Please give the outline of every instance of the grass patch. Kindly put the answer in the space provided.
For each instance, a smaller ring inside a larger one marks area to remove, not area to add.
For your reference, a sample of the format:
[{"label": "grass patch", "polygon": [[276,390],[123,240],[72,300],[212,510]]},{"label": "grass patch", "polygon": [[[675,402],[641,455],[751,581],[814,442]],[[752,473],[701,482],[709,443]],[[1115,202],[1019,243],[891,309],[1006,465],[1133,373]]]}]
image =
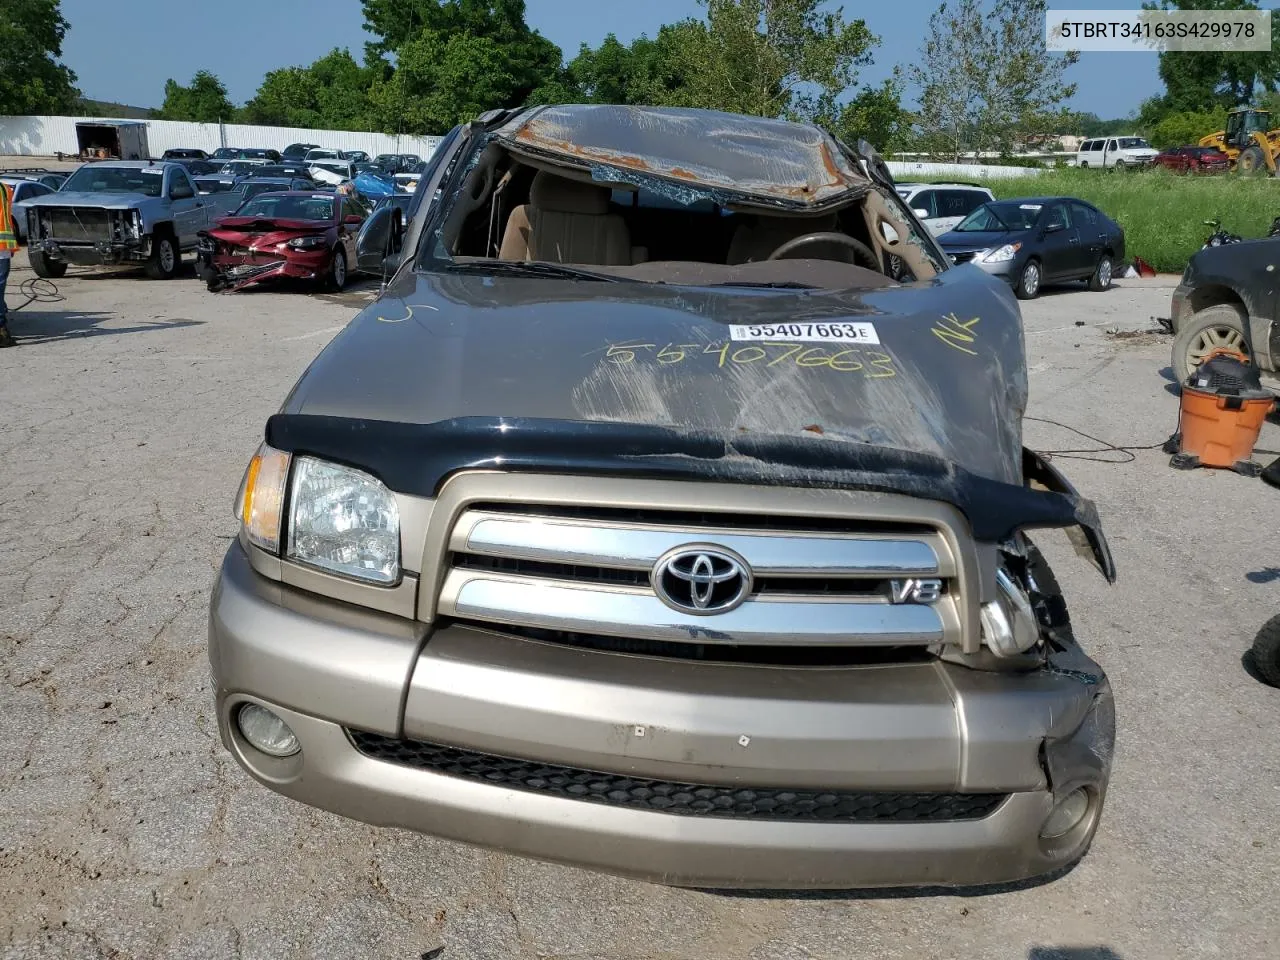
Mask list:
[{"label": "grass patch", "polygon": [[[1280,216],[1280,182],[1272,178],[1229,175],[1195,176],[1177,175],[1162,169],[1121,173],[1069,168],[1033,176],[986,180],[960,175],[954,179],[984,183],[1000,199],[1046,195],[1072,196],[1089,201],[1121,224],[1125,230],[1127,258],[1140,257],[1162,272],[1180,273],[1211,231],[1202,221],[1220,217],[1225,229],[1246,238],[1265,237],[1274,217]],[[948,178],[910,178],[904,175],[903,180],[944,180]]]}]

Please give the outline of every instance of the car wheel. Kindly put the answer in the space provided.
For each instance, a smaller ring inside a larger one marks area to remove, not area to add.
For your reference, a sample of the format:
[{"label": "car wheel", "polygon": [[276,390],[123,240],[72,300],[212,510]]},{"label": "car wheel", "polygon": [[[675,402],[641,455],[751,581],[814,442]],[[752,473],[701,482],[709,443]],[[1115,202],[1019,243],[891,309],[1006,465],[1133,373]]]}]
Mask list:
[{"label": "car wheel", "polygon": [[1263,680],[1270,685],[1280,687],[1280,616],[1275,616],[1265,623],[1257,635],[1251,649],[1251,656],[1254,667]]},{"label": "car wheel", "polygon": [[29,262],[35,274],[39,277],[47,279],[55,279],[62,278],[67,273],[67,264],[62,261],[50,261],[42,251],[34,250],[28,250]]},{"label": "car wheel", "polygon": [[1019,277],[1015,289],[1015,293],[1018,299],[1029,300],[1036,298],[1040,291],[1042,277],[1040,263],[1036,260],[1032,259],[1025,264]]},{"label": "car wheel", "polygon": [[1098,292],[1109,289],[1113,278],[1113,262],[1109,255],[1104,254],[1100,259],[1088,283],[1090,290]]},{"label": "car wheel", "polygon": [[1117,160],[1115,163],[1113,168],[1114,172],[1121,173],[1125,172],[1127,168],[1127,164],[1122,160]]},{"label": "car wheel", "polygon": [[1239,309],[1229,304],[1218,304],[1199,311],[1182,326],[1175,339],[1172,350],[1171,368],[1179,384],[1184,383],[1213,351],[1226,350],[1248,357],[1244,336],[1244,318]]},{"label": "car wheel", "polygon": [[176,275],[180,262],[180,258],[175,240],[170,236],[163,233],[153,237],[151,253],[146,265],[146,273],[149,278],[155,280],[166,280],[171,279]]},{"label": "car wheel", "polygon": [[347,278],[347,262],[344,250],[339,246],[335,250],[328,279],[328,287],[335,292],[340,291],[344,288]]}]

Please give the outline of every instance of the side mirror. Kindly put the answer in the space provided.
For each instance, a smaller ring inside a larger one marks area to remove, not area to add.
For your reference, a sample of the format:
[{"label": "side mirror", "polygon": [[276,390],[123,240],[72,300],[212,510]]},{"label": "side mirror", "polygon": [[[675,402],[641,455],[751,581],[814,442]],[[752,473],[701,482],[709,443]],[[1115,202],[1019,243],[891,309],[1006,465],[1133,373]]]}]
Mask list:
[{"label": "side mirror", "polygon": [[929,213],[927,209],[921,208],[913,208],[913,213],[918,217],[924,219],[929,217]]}]

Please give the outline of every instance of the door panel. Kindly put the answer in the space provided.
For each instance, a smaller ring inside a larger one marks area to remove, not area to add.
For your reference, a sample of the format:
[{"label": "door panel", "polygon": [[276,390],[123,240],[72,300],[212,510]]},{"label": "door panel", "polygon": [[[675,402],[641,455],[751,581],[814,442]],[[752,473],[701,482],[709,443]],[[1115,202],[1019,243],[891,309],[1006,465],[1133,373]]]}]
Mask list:
[{"label": "door panel", "polygon": [[1083,202],[1072,201],[1069,206],[1072,221],[1080,241],[1081,255],[1081,270],[1089,270],[1091,274],[1102,255],[1108,240],[1108,228],[1097,211]]},{"label": "door panel", "polygon": [[[1044,280],[1057,280],[1079,275],[1083,264],[1083,257],[1078,232],[1072,224],[1065,204],[1054,203],[1042,215],[1044,235],[1040,245]],[[1062,229],[1051,229],[1059,225]]]}]

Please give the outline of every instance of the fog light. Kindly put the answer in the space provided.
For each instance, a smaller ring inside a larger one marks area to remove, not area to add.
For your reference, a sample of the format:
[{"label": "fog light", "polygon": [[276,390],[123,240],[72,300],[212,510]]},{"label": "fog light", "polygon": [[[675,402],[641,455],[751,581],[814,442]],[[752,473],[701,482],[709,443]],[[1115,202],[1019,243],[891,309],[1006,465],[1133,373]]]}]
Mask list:
[{"label": "fog light", "polygon": [[1043,839],[1052,840],[1065,836],[1082,822],[1089,811],[1090,803],[1088,792],[1082,788],[1077,788],[1056,804],[1043,826],[1040,835]]},{"label": "fog light", "polygon": [[237,724],[241,733],[250,744],[262,752],[275,757],[288,757],[300,751],[300,745],[295,734],[283,719],[268,709],[257,704],[249,703],[241,707],[237,715]]}]

